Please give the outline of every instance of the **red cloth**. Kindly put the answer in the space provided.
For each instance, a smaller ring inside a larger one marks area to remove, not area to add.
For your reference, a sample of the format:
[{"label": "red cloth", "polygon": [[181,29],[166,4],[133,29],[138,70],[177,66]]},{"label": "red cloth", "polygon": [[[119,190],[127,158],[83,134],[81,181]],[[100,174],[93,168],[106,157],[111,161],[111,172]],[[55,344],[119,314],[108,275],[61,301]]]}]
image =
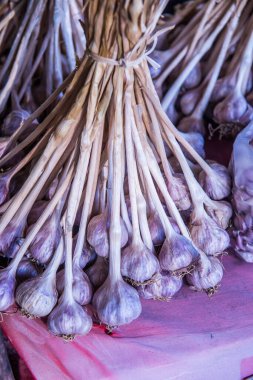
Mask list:
[{"label": "red cloth", "polygon": [[225,275],[218,293],[211,299],[204,293],[193,292],[185,286],[173,301],[166,303],[155,301],[143,301],[143,312],[141,317],[130,325],[122,327],[111,336],[106,335],[101,327],[94,327],[89,335],[82,337],[77,337],[73,343],[66,343],[60,339],[49,334],[44,323],[39,320],[28,320],[20,315],[4,316],[3,329],[20,355],[26,363],[36,380],[66,380],[101,379],[124,380],[134,379],[143,380],[183,380],[187,379],[192,380],[238,380],[253,373],[253,277],[252,266],[242,262],[233,257],[225,257],[223,261],[225,269]]}]

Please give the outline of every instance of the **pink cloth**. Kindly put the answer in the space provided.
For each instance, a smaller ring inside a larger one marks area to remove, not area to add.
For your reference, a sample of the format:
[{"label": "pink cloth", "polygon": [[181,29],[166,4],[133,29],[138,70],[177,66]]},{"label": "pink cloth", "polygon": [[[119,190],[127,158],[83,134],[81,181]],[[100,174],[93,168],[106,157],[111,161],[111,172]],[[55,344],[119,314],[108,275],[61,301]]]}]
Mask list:
[{"label": "pink cloth", "polygon": [[101,379],[124,380],[134,379],[143,380],[204,380],[238,380],[253,373],[253,275],[252,266],[244,263],[233,257],[225,257],[223,261],[225,268],[225,275],[218,293],[211,299],[204,293],[193,292],[185,286],[173,301],[166,303],[155,301],[143,301],[143,312],[140,318],[131,324],[120,328],[111,336],[106,335],[103,328],[98,326],[93,328],[92,332],[87,336],[79,337],[72,343],[66,343],[60,339],[49,334],[44,323],[39,320],[29,320],[19,315],[4,316],[3,329],[20,355],[26,363],[36,380],[85,380]]}]

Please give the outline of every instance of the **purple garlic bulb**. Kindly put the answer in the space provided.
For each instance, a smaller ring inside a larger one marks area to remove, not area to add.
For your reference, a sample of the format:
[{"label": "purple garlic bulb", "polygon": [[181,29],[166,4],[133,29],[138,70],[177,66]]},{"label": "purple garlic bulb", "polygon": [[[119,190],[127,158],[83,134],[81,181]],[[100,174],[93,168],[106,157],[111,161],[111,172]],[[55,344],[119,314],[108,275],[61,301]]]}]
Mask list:
[{"label": "purple garlic bulb", "polygon": [[13,135],[13,134],[22,124],[30,115],[27,111],[23,110],[13,110],[5,119],[3,125],[1,129],[2,135],[5,136],[9,137]]},{"label": "purple garlic bulb", "polygon": [[[87,275],[81,268],[76,265],[74,265],[73,270],[73,295],[76,302],[77,302],[81,305],[86,305],[91,302],[92,294],[92,286],[90,281]],[[65,279],[64,275],[65,275],[64,269],[57,273],[57,289],[60,294],[62,294],[64,290],[65,283]]]},{"label": "purple garlic bulb", "polygon": [[38,276],[38,270],[37,270],[35,265],[28,259],[24,258],[25,259],[22,259],[17,269],[17,270],[16,274],[19,282],[22,282],[31,278]]},{"label": "purple garlic bulb", "polygon": [[191,115],[194,110],[201,96],[201,92],[199,87],[198,87],[184,93],[181,97],[180,100],[180,106],[182,113],[186,116]]},{"label": "purple garlic bulb", "polygon": [[216,163],[211,163],[210,166],[213,169],[208,174],[202,170],[199,175],[199,182],[205,191],[210,197],[211,199],[218,200],[222,200],[230,195],[231,187],[231,179],[228,171],[226,167],[220,164]]},{"label": "purple garlic bulb", "polygon": [[84,309],[84,308],[71,298],[64,297],[64,293],[57,305],[49,315],[47,323],[49,331],[58,336],[66,338],[75,336],[76,335],[84,335],[88,334],[92,327],[92,320],[91,318]]},{"label": "purple garlic bulb", "polygon": [[217,258],[213,257],[209,258],[210,265],[208,269],[208,270],[203,273],[203,269],[200,264],[197,268],[194,269],[192,273],[186,276],[187,282],[194,287],[194,289],[201,291],[202,290],[209,291],[217,286],[221,282],[223,275],[223,270],[222,266],[220,262]]},{"label": "purple garlic bulb", "polygon": [[111,281],[109,276],[104,283],[95,293],[93,298],[92,303],[96,310],[99,320],[103,323],[109,326],[118,326],[130,323],[135,319],[138,318],[141,313],[141,305],[138,293],[134,288],[126,283],[121,279],[116,280],[118,281]]},{"label": "purple garlic bulb", "polygon": [[203,135],[205,134],[205,125],[203,120],[199,118],[189,116],[182,118],[178,125],[178,129],[183,132],[194,132]]},{"label": "purple garlic bulb", "polygon": [[31,209],[28,215],[27,220],[28,226],[29,226],[36,223],[39,218],[47,206],[48,205],[48,201],[41,200],[36,202],[35,203]]},{"label": "purple garlic bulb", "polygon": [[86,272],[94,288],[97,288],[101,286],[105,281],[108,275],[109,270],[107,261],[103,258],[99,256],[98,256],[94,264],[86,270]]},{"label": "purple garlic bulb", "polygon": [[222,253],[229,245],[230,241],[228,233],[223,229],[216,224],[214,220],[205,213],[202,214],[201,217],[196,217],[194,211],[191,216],[190,229],[191,236],[193,241],[197,247],[203,251],[208,255],[218,255]]},{"label": "purple garlic bulb", "polygon": [[228,202],[224,201],[213,201],[212,204],[217,207],[214,207],[207,205],[205,207],[207,213],[221,228],[226,229],[228,228],[233,212],[231,205]]},{"label": "purple garlic bulb", "polygon": [[224,99],[224,100],[217,104],[213,111],[214,115],[214,118],[216,122],[221,124],[225,123],[235,123],[239,122],[240,119],[247,110],[248,105],[246,100],[241,94],[233,93],[229,95]]},{"label": "purple garlic bulb", "polygon": [[171,237],[165,240],[159,254],[159,260],[161,268],[164,270],[171,272],[183,271],[190,266],[196,263],[199,258],[199,254],[197,250],[193,245],[190,240],[181,235],[174,233]]},{"label": "purple garlic bulb", "polygon": [[14,295],[15,285],[16,287],[15,273],[12,271],[7,267],[8,268],[2,269],[0,271],[0,311],[5,311],[11,306],[15,303]]},{"label": "purple garlic bulb", "polygon": [[[109,221],[106,213],[102,213],[92,218],[89,223],[87,229],[87,239],[89,243],[94,249],[97,254],[102,257],[107,257],[109,252],[109,241],[108,237],[109,225]],[[125,224],[121,218],[121,247],[125,246],[128,240],[128,233]]]},{"label": "purple garlic bulb", "polygon": [[186,210],[191,207],[191,203],[189,191],[186,181],[183,174],[179,173],[175,174],[172,181],[167,184],[167,187],[171,197],[179,210]]},{"label": "purple garlic bulb", "polygon": [[[204,142],[205,144],[204,138],[200,133],[194,132],[189,132],[185,133],[181,132],[181,134],[184,138],[194,149],[201,157],[205,157]],[[182,150],[183,151],[185,156],[190,160],[192,160],[192,157],[188,152],[183,146],[181,146]]]},{"label": "purple garlic bulb", "polygon": [[11,249],[9,252],[10,247],[17,237],[18,238],[22,237],[24,228],[25,226],[25,222],[16,221],[13,219],[7,226],[0,235],[0,252],[2,252],[5,256],[7,253],[12,256],[13,254]]},{"label": "purple garlic bulb", "polygon": [[183,87],[187,89],[191,89],[199,85],[201,81],[202,77],[202,72],[200,63],[197,63],[190,73],[185,81],[183,85]]},{"label": "purple garlic bulb", "polygon": [[126,247],[122,250],[121,261],[121,271],[122,275],[128,277],[134,281],[142,283],[150,279],[159,269],[159,263],[157,259],[154,255],[142,242],[138,244],[131,244]]},{"label": "purple garlic bulb", "polygon": [[182,278],[175,276],[169,275],[171,274],[165,271],[161,271],[160,273],[157,273],[156,277],[152,283],[146,285],[142,285],[138,287],[138,292],[140,296],[145,299],[164,300],[168,300],[174,296],[181,288],[183,284]]}]

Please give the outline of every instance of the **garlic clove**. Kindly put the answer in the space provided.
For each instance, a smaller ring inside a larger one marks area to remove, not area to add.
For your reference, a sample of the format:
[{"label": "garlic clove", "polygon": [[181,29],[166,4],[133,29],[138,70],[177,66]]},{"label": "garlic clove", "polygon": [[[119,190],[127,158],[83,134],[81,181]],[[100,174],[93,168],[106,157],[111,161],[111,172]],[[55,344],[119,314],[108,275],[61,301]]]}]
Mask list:
[{"label": "garlic clove", "polygon": [[111,282],[109,276],[104,283],[95,293],[93,298],[92,303],[95,308],[97,312],[98,317],[101,322],[107,325],[112,327],[130,323],[135,319],[138,318],[141,313],[141,305],[138,293],[134,288],[126,283],[121,279],[115,282]]},{"label": "garlic clove", "polygon": [[228,234],[225,230],[218,226],[216,222],[206,214],[199,218],[195,218],[194,212],[191,217],[190,227],[190,231],[192,239],[196,246],[203,251],[208,255],[219,255],[228,247],[230,243],[230,239]]},{"label": "garlic clove", "polygon": [[221,281],[223,276],[223,268],[220,262],[217,258],[213,257],[209,258],[210,263],[210,267],[208,271],[204,276],[202,272],[201,271],[201,265],[193,270],[192,273],[186,276],[187,282],[195,288],[193,289],[200,290],[198,291],[204,290],[211,293],[212,295],[213,290],[217,288],[217,287]]},{"label": "garlic clove", "polygon": [[15,275],[10,271],[8,267],[0,270],[0,311],[5,311],[11,306],[15,303],[14,294],[16,284]]},{"label": "garlic clove", "polygon": [[122,275],[127,277],[132,280],[138,283],[144,282],[150,279],[159,269],[159,263],[157,259],[151,251],[142,243],[137,245],[132,244],[126,247],[122,250],[121,259],[121,271]]},{"label": "garlic clove", "polygon": [[26,315],[38,317],[43,317],[48,315],[52,310],[57,303],[58,295],[56,288],[55,280],[48,276],[47,278],[38,276],[34,278],[27,280],[19,285],[17,288],[15,297],[17,302],[22,309]]},{"label": "garlic clove", "polygon": [[98,288],[99,287],[103,284],[106,279],[108,275],[109,270],[108,266],[108,262],[103,258],[99,256],[98,256],[94,264],[86,270],[86,272],[94,288]]},{"label": "garlic clove", "polygon": [[199,258],[199,254],[197,250],[193,245],[190,240],[181,235],[175,233],[168,239],[166,239],[160,251],[159,256],[159,261],[162,269],[171,272],[183,272],[192,265],[193,265],[197,262]]},{"label": "garlic clove", "polygon": [[49,331],[56,335],[64,338],[68,338],[72,337],[76,335],[84,335],[88,334],[92,327],[92,319],[82,307],[76,301],[72,300],[68,300],[62,296],[57,305],[49,315],[47,323]]},{"label": "garlic clove", "polygon": [[138,287],[138,292],[141,297],[147,299],[162,300],[166,301],[173,297],[181,288],[183,284],[182,278],[176,276],[172,276],[169,272],[163,271],[157,273],[156,277],[152,283],[144,285]]},{"label": "garlic clove", "polygon": [[220,200],[225,198],[229,196],[231,189],[231,179],[228,171],[226,167],[220,164],[216,163],[211,163],[210,166],[212,169],[212,174],[208,174],[203,171],[200,172],[199,177],[199,182],[205,191],[210,197],[211,199],[216,200]]}]

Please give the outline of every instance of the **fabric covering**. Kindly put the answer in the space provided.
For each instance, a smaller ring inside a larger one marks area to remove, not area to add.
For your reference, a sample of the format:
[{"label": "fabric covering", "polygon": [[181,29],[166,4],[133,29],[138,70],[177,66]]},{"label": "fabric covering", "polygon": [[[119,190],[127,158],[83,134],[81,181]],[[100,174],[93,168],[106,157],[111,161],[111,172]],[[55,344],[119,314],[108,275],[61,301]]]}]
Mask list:
[{"label": "fabric covering", "polygon": [[36,380],[65,380],[104,379],[127,380],[131,379],[146,380],[176,380],[210,380],[238,380],[253,373],[253,277],[252,266],[244,263],[233,257],[224,257],[223,262],[225,269],[225,275],[221,286],[217,294],[210,299],[205,293],[194,292],[185,286],[173,301],[166,303],[155,301],[143,301],[143,312],[140,318],[131,324],[120,328],[110,336],[106,335],[102,327],[96,326],[88,336],[79,337],[73,342],[67,343],[49,334],[44,323],[39,320],[29,320],[19,315],[4,316],[3,329],[20,355],[26,363]]}]

